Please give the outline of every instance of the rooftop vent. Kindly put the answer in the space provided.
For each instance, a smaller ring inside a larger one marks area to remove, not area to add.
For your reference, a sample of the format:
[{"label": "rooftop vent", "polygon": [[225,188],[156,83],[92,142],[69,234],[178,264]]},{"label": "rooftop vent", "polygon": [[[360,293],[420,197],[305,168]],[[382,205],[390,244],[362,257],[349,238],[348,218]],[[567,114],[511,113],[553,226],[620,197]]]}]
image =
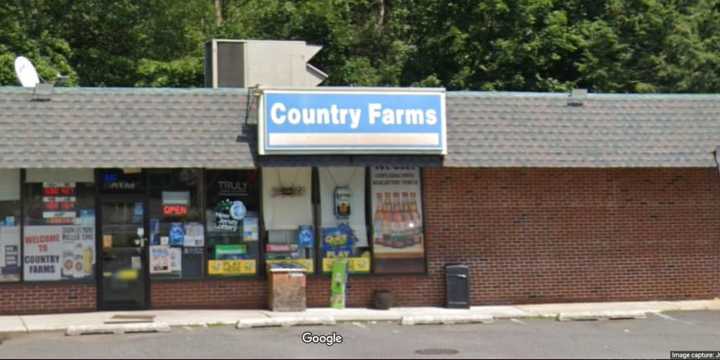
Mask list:
[{"label": "rooftop vent", "polygon": [[568,97],[567,104],[569,106],[583,106],[583,103],[586,98],[588,93],[587,89],[573,89],[569,95]]},{"label": "rooftop vent", "polygon": [[47,83],[39,83],[34,87],[32,101],[50,101],[54,90],[54,85]]},{"label": "rooftop vent", "polygon": [[247,88],[258,85],[269,87],[313,87],[318,85],[327,78],[327,74],[307,63],[323,48],[320,46],[310,45],[303,41],[245,40],[232,40],[214,39],[206,43],[205,52],[205,87],[230,87]]}]

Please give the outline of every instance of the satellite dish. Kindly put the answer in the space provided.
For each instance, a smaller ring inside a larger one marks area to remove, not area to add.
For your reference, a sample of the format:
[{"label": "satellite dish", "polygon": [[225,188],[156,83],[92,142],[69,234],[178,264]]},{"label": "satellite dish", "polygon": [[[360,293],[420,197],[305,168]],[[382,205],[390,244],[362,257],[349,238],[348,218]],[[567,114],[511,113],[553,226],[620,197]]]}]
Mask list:
[{"label": "satellite dish", "polygon": [[16,73],[17,78],[20,82],[23,87],[28,87],[33,88],[40,83],[39,77],[37,72],[35,68],[31,62],[26,57],[20,56],[15,59],[14,65]]}]

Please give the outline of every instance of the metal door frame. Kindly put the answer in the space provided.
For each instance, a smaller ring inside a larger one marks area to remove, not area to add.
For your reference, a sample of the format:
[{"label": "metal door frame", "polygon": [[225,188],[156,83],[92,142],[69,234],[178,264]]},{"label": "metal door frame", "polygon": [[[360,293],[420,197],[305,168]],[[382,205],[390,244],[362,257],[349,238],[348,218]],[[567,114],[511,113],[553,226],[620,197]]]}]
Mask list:
[{"label": "metal door frame", "polygon": [[[150,285],[149,260],[148,205],[149,199],[146,186],[144,193],[128,194],[105,194],[101,192],[101,170],[97,169],[95,174],[96,192],[96,197],[95,201],[96,205],[96,267],[96,282],[96,309],[101,310],[146,310],[151,308],[150,297],[151,286]],[[144,299],[143,303],[140,307],[127,309],[106,306],[103,295],[104,291],[103,259],[102,234],[102,204],[104,200],[112,200],[119,199],[125,200],[134,199],[143,203],[143,226],[145,233],[145,237],[148,239],[141,250],[142,256],[144,291]],[[143,183],[147,178],[143,173]]]}]

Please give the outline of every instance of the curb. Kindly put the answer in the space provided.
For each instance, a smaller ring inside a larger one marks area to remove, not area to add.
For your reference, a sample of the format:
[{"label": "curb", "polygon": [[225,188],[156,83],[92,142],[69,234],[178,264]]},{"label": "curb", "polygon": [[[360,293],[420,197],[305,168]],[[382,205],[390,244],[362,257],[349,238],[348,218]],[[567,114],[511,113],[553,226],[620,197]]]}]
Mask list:
[{"label": "curb", "polygon": [[100,325],[90,325],[70,326],[66,329],[65,334],[67,336],[74,336],[94,334],[118,334],[135,333],[158,332],[170,332],[170,326],[165,323],[146,323],[142,324],[122,324]]},{"label": "curb", "polygon": [[647,318],[647,313],[650,311],[607,311],[595,313],[589,312],[561,313],[557,315],[557,321],[581,321],[604,320],[616,320],[639,319],[643,319]]},{"label": "curb", "polygon": [[253,319],[244,319],[237,321],[236,326],[237,329],[241,329],[265,327],[285,327],[296,326],[335,325],[337,321],[332,317],[302,317],[286,316],[288,317],[278,316],[280,317]]},{"label": "curb", "polygon": [[403,316],[401,320],[401,325],[429,325],[436,324],[451,325],[455,324],[490,323],[494,320],[492,316],[484,315],[472,315],[468,316],[458,315],[443,315],[439,316],[425,315],[423,316]]}]

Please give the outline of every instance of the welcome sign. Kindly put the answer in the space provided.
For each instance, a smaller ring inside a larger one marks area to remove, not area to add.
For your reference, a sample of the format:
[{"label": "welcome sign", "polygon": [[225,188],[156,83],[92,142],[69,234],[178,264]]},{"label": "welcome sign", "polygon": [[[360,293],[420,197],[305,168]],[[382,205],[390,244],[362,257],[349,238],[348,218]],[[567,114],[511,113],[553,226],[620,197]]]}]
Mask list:
[{"label": "welcome sign", "polygon": [[367,89],[345,88],[319,88],[308,90],[264,90],[259,107],[259,153],[263,155],[284,154],[427,154],[446,155],[445,89]]}]

